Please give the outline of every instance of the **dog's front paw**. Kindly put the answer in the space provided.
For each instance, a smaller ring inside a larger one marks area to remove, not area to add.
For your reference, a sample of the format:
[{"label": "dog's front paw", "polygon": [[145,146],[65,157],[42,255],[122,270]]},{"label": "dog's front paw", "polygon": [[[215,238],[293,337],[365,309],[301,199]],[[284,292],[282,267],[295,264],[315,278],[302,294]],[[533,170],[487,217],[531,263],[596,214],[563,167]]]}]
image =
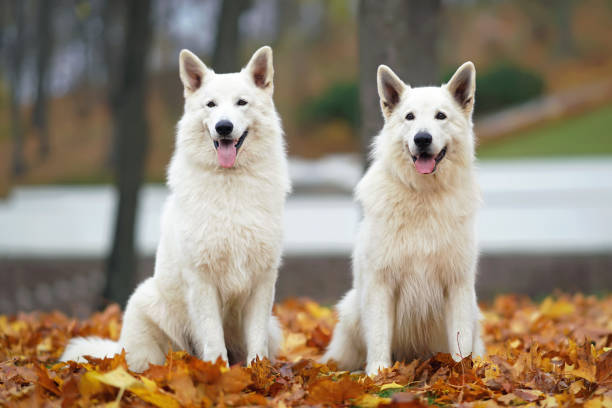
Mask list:
[{"label": "dog's front paw", "polygon": [[473,338],[472,331],[465,329],[466,330],[459,329],[454,331],[454,335],[450,339],[450,350],[451,356],[455,362],[460,362],[464,358],[472,354],[473,348]]},{"label": "dog's front paw", "polygon": [[219,357],[228,365],[228,358],[227,351],[225,348],[221,349],[212,349],[212,348],[205,351],[202,360],[206,361],[210,361],[214,363],[216,362]]},{"label": "dog's front paw", "polygon": [[391,366],[392,365],[390,361],[371,361],[373,362],[368,362],[366,366],[366,374],[369,376],[374,376],[378,374],[380,370],[382,370]]}]

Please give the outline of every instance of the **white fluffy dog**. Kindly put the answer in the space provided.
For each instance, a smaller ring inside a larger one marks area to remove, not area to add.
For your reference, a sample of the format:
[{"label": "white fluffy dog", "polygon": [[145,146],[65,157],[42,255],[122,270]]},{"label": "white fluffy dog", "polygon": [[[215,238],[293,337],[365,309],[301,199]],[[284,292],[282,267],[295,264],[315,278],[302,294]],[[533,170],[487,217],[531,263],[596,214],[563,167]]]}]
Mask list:
[{"label": "white fluffy dog", "polygon": [[353,287],[337,306],[339,319],[323,361],[334,359],[342,370],[357,370],[366,362],[366,372],[371,375],[399,360],[428,356],[435,352],[448,352],[457,360],[468,355],[485,353],[479,326],[480,312],[476,303],[475,288],[477,249],[475,233],[475,214],[481,200],[474,170],[474,140],[472,120],[475,86],[475,68],[470,61],[460,67],[448,83],[440,87],[413,88],[403,83],[386,65],[378,68],[378,88],[385,125],[374,141],[373,163],[356,188],[356,198],[362,206],[364,214],[353,255]]},{"label": "white fluffy dog", "polygon": [[79,338],[71,340],[61,360],[75,360],[84,355],[101,357],[115,354],[125,347],[128,366],[135,371],[144,371],[149,363],[162,364],[169,349],[189,351],[203,360],[250,361],[257,357],[273,357],[280,345],[281,333],[277,319],[271,315],[282,244],[282,218],[285,200],[290,187],[283,132],[273,101],[273,68],[271,47],[263,47],[254,54],[246,67],[240,73],[216,74],[191,52],[184,50],[180,53],[180,77],[184,86],[185,112],[178,125],[176,147],[168,172],[168,185],[171,191],[163,210],[160,241],[157,250],[154,276],[140,284],[127,303],[119,342],[95,338]]}]

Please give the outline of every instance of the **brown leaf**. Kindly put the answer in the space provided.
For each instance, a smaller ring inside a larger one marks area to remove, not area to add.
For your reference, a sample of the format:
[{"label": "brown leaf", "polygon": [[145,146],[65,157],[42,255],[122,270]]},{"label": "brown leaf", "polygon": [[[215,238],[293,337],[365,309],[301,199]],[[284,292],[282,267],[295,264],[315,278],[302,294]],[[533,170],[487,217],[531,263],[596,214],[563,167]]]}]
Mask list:
[{"label": "brown leaf", "polygon": [[596,367],[596,378],[598,383],[603,384],[607,384],[612,385],[612,350],[609,350],[600,356],[599,356]]},{"label": "brown leaf", "polygon": [[243,390],[252,383],[251,376],[248,371],[244,368],[235,366],[232,366],[229,371],[223,373],[220,380],[220,384],[221,388],[225,393],[229,394],[233,393],[237,393]]},{"label": "brown leaf", "polygon": [[340,405],[351,399],[358,397],[364,393],[364,389],[362,385],[353,381],[347,376],[346,376],[337,381],[333,381],[329,379],[324,379],[317,383],[311,388],[308,391],[307,403],[311,404]]}]

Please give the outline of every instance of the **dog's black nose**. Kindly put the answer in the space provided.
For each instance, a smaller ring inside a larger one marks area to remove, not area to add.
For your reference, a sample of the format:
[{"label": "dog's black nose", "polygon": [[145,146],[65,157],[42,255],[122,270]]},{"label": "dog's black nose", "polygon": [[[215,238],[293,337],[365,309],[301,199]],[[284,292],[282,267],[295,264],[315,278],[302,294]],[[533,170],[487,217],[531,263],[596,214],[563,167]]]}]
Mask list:
[{"label": "dog's black nose", "polygon": [[416,145],[419,149],[424,149],[431,145],[432,141],[432,135],[427,132],[418,132],[414,137],[414,141]]},{"label": "dog's black nose", "polygon": [[215,128],[218,134],[222,136],[226,136],[230,134],[233,130],[233,125],[230,121],[226,120],[222,120],[218,122],[217,123],[215,127]]}]

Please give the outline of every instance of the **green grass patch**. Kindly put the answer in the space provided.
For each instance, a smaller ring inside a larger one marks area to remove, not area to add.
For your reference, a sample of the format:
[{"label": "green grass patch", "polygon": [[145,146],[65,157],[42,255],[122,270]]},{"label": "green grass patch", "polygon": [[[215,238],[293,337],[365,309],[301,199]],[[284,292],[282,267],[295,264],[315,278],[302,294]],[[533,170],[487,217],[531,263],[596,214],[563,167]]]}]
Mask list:
[{"label": "green grass patch", "polygon": [[506,137],[501,140],[484,143],[478,149],[478,157],[486,159],[528,157],[582,156],[593,155],[612,155],[612,104],[581,115],[553,122],[537,128]]},{"label": "green grass patch", "polygon": [[377,395],[380,397],[387,398],[391,398],[395,393],[402,392],[407,388],[405,387],[398,387],[394,388],[388,388],[384,390],[379,392]]}]

